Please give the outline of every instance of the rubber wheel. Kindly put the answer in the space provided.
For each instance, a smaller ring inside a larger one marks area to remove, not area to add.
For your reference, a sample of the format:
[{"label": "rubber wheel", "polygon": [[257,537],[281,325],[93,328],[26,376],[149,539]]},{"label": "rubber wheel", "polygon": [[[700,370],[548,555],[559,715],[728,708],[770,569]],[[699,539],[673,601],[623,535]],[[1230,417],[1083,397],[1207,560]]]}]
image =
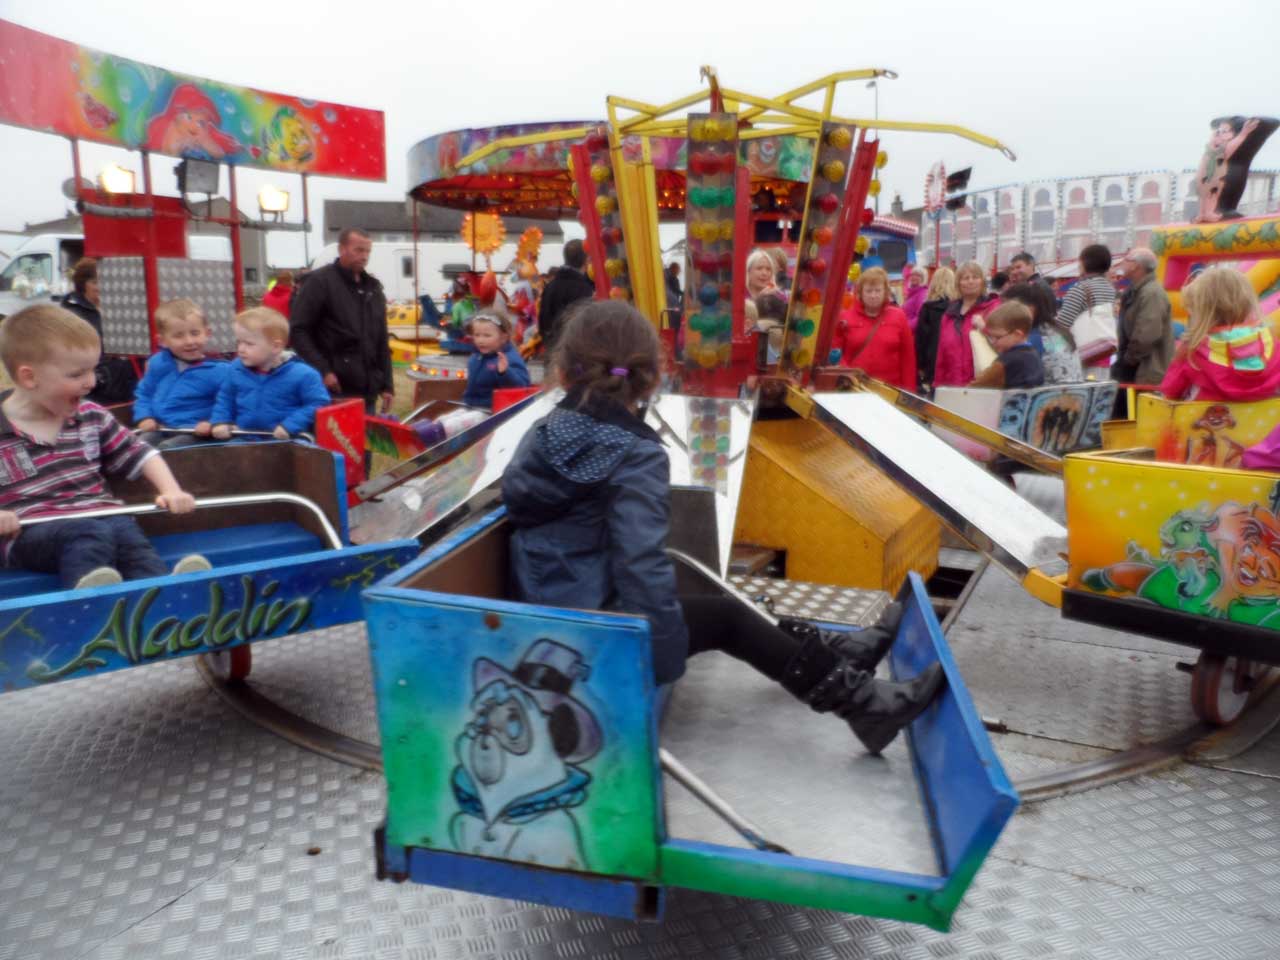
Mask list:
[{"label": "rubber wheel", "polygon": [[1193,710],[1199,719],[1211,725],[1227,725],[1237,719],[1243,711],[1253,686],[1253,663],[1234,657],[1227,657],[1202,651],[1192,673],[1191,697]]},{"label": "rubber wheel", "polygon": [[252,648],[246,643],[228,650],[220,650],[206,655],[209,659],[218,675],[228,682],[239,682],[247,679],[251,671],[252,665]]}]

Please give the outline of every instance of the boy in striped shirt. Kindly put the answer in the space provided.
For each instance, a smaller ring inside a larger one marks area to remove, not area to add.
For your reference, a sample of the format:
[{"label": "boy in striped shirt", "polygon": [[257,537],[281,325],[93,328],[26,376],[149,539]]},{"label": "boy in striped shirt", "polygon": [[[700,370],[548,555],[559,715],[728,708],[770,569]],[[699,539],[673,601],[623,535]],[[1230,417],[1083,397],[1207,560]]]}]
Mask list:
[{"label": "boy in striped shirt", "polygon": [[[84,588],[169,573],[132,516],[73,518],[75,512],[121,504],[106,487],[104,474],[143,475],[157,491],[156,504],[176,514],[194,510],[194,499],[182,489],[157,451],[138,440],[105,409],[84,399],[93,388],[101,348],[98,334],[86,321],[54,305],[36,305],[18,312],[0,323],[0,357],[15,386],[0,404],[0,558],[5,566],[59,574],[64,588]],[[210,569],[207,559],[194,556],[181,559],[174,573]],[[19,519],[63,516],[68,518],[22,526]]]}]

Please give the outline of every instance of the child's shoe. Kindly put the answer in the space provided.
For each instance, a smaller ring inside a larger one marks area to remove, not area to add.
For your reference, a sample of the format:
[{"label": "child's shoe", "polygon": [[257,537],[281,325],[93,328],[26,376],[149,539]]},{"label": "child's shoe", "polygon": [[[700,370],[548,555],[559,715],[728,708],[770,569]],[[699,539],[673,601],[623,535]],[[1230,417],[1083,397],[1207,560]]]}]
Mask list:
[{"label": "child's shoe", "polygon": [[76,583],[74,589],[83,589],[118,584],[123,582],[123,577],[117,569],[107,566],[102,566],[91,570],[80,577]]},{"label": "child's shoe", "polygon": [[209,571],[213,568],[211,564],[203,555],[191,554],[182,557],[173,565],[172,574],[177,575]]}]

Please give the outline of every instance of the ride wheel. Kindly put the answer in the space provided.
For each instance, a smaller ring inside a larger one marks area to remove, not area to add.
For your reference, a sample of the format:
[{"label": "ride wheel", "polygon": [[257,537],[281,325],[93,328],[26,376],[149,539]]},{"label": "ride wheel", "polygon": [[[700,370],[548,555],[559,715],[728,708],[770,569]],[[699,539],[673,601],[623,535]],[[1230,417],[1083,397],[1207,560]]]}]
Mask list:
[{"label": "ride wheel", "polygon": [[1191,700],[1194,712],[1203,722],[1214,725],[1229,725],[1242,713],[1256,682],[1255,667],[1252,661],[1202,651],[1192,672]]},{"label": "ride wheel", "polygon": [[247,679],[251,671],[252,665],[252,650],[250,645],[244,644],[226,650],[219,650],[206,655],[208,661],[220,677],[231,682],[238,682]]}]

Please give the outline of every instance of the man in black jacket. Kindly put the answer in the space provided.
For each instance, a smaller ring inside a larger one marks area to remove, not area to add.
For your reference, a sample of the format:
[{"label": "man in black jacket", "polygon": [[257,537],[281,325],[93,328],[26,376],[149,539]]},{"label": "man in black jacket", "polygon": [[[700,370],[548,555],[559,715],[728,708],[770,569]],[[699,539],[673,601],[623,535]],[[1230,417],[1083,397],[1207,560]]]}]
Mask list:
[{"label": "man in black jacket", "polygon": [[559,324],[565,310],[572,304],[580,300],[591,298],[595,292],[595,285],[585,272],[586,254],[582,240],[576,239],[567,242],[563,249],[564,264],[554,275],[543,290],[538,311],[538,328],[545,348],[550,351],[554,346]]},{"label": "man in black jacket", "polygon": [[338,259],[313,271],[293,299],[290,318],[291,347],[322,374],[326,388],[337,398],[361,397],[368,412],[375,412],[379,398],[383,411],[389,409],[394,392],[386,315],[386,300],[381,283],[365,271],[372,248],[370,236],[359,228],[345,228],[339,236]]}]

